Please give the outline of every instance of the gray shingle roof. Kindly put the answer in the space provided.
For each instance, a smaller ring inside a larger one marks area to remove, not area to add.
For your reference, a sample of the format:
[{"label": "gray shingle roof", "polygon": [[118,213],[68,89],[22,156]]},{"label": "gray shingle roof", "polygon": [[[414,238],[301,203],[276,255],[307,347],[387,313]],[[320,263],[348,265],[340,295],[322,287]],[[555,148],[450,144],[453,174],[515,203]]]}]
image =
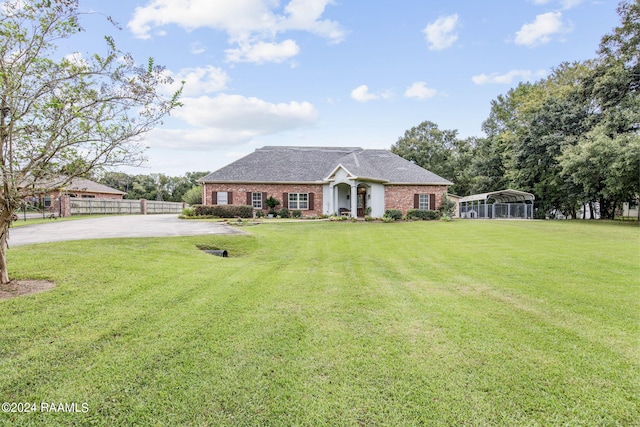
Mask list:
[{"label": "gray shingle roof", "polygon": [[438,184],[449,185],[453,183],[386,150],[372,150],[355,147],[300,147],[266,146],[202,178],[200,182],[219,182],[304,183],[325,181],[340,164],[355,177],[395,184],[400,183],[423,184]]},{"label": "gray shingle roof", "polygon": [[67,191],[81,191],[93,193],[115,194],[123,195],[127,193],[113,188],[90,180],[83,178],[73,178],[69,184],[63,188]]},{"label": "gray shingle roof", "polygon": [[79,191],[93,193],[114,194],[123,195],[127,193],[90,180],[89,179],[77,177],[73,178],[68,182],[68,177],[61,175],[53,177],[41,179],[34,182],[34,178],[30,177],[24,180],[20,187],[26,188],[30,188],[36,191],[50,190],[55,189],[67,191]]}]

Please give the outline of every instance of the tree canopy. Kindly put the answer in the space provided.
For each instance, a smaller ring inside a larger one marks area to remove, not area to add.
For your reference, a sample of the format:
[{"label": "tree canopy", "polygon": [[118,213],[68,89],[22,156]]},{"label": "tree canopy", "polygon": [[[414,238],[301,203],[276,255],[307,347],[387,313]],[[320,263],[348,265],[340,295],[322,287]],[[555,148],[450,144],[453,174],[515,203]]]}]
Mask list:
[{"label": "tree canopy", "polygon": [[640,96],[640,2],[624,0],[617,8],[622,24],[603,37],[595,58],[581,62],[559,64],[546,78],[534,83],[522,83],[492,101],[490,115],[483,124],[484,137],[465,143],[457,139],[457,130],[440,131],[435,123],[427,121],[409,131],[392,146],[392,151],[454,182],[453,190],[460,195],[498,190],[509,187],[534,193],[539,217],[561,213],[575,217],[582,206],[598,203],[601,218],[613,218],[623,202],[637,200],[640,193]]},{"label": "tree canopy", "polygon": [[103,174],[98,179],[99,182],[113,188],[117,189],[126,193],[125,198],[130,199],[141,199],[180,202],[184,201],[190,204],[194,204],[201,203],[201,189],[199,194],[200,202],[190,193],[189,200],[185,200],[185,195],[200,185],[197,180],[210,172],[188,172],[182,176],[176,176],[174,177],[159,173],[130,175],[122,172],[108,172]]}]

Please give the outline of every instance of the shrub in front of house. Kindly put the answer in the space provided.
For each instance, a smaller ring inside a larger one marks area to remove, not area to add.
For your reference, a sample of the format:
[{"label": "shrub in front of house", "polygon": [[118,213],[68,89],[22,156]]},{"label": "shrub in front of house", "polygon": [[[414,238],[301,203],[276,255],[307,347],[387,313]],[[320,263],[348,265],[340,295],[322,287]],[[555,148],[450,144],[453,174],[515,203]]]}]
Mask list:
[{"label": "shrub in front of house", "polygon": [[182,210],[182,216],[185,217],[191,217],[195,216],[195,209],[192,207],[187,207]]},{"label": "shrub in front of house", "polygon": [[442,216],[442,212],[435,210],[410,209],[407,213],[407,218],[410,219],[433,220],[437,220]]},{"label": "shrub in front of house", "polygon": [[383,219],[384,218],[389,218],[389,219],[397,221],[402,220],[403,214],[402,216],[402,211],[401,211],[397,209],[389,209],[385,211]]},{"label": "shrub in front of house", "polygon": [[253,218],[253,207],[246,205],[215,205],[213,206],[197,205],[194,206],[195,216],[226,218]]},{"label": "shrub in front of house", "polygon": [[281,218],[290,218],[290,212],[288,208],[283,208],[279,211],[278,212],[278,216]]},{"label": "shrub in front of house", "polygon": [[293,210],[292,213],[292,217],[295,218],[301,218],[302,216],[302,212],[299,210]]}]

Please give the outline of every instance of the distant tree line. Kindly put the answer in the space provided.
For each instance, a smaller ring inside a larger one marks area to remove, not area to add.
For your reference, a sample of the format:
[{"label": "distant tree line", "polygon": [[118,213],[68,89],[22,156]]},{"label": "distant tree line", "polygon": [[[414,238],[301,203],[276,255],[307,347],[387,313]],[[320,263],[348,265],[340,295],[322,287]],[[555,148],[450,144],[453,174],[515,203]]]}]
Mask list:
[{"label": "distant tree line", "polygon": [[483,124],[484,138],[458,139],[456,130],[440,130],[435,123],[426,121],[408,131],[392,146],[391,151],[453,182],[450,192],[461,196],[509,188],[530,192],[535,194],[539,217],[556,211],[575,217],[580,208],[588,208],[598,201],[602,218],[614,218],[615,212],[625,202],[637,200],[640,190],[640,99],[638,93],[640,86],[640,2],[627,0],[620,3],[617,9],[622,23],[602,38],[598,51],[598,57],[584,62],[564,63],[557,66],[548,77],[535,83],[522,83],[492,101],[490,115]]},{"label": "distant tree line", "polygon": [[202,202],[201,188],[197,180],[210,172],[188,172],[182,176],[173,177],[159,173],[132,175],[120,172],[107,172],[97,179],[100,183],[124,192],[126,192],[125,199],[141,199],[180,202],[184,201],[190,204],[198,204]]}]

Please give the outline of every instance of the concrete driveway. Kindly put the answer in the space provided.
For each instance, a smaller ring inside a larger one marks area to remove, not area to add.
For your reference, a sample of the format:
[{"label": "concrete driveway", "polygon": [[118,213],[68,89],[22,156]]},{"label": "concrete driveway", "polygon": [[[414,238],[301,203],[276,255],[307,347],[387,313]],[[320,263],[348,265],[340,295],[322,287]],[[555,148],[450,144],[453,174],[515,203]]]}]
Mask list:
[{"label": "concrete driveway", "polygon": [[9,247],[28,244],[89,239],[114,238],[182,236],[217,234],[242,234],[243,232],[223,223],[211,222],[203,222],[192,220],[182,220],[173,214],[168,215],[130,215],[93,218],[79,220],[65,221],[52,220],[48,223],[19,227],[10,229],[8,243]]}]

